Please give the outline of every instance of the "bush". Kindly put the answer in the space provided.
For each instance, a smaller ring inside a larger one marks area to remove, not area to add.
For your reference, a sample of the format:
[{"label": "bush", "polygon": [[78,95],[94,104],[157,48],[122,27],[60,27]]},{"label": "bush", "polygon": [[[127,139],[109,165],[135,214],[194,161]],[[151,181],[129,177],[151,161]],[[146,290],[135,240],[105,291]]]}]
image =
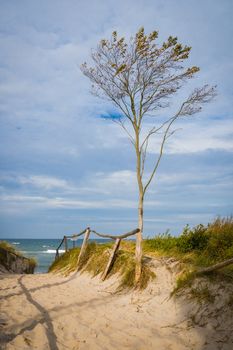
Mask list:
[{"label": "bush", "polygon": [[191,229],[190,229],[188,225],[185,227],[181,235],[177,240],[177,246],[179,251],[183,253],[191,252],[195,250],[196,251],[202,251],[207,247],[209,240],[210,236],[207,229],[208,228],[201,224]]},{"label": "bush", "polygon": [[200,224],[192,228],[187,225],[179,237],[171,236],[168,232],[160,234],[156,237],[144,240],[143,247],[145,252],[150,253],[160,252],[183,259],[183,261],[192,263],[199,266],[207,266],[233,257],[233,217],[227,217],[225,218],[218,218],[207,225]]},{"label": "bush", "polygon": [[181,235],[178,237],[177,244],[178,251],[184,253],[188,253],[193,252],[196,256],[196,262],[208,265],[228,259],[233,257],[233,221],[232,217],[228,218],[217,218],[211,223],[206,226],[202,225],[198,225],[191,230],[187,225]]},{"label": "bush", "polygon": [[154,237],[155,238],[149,238],[145,240],[144,239],[143,246],[144,250],[147,251],[160,250],[164,252],[169,251],[170,251],[176,247],[177,243],[177,237],[173,237],[167,230],[167,232]]},{"label": "bush", "polygon": [[217,261],[232,258],[233,254],[233,217],[227,218],[218,218],[212,223],[208,225],[207,230],[210,237],[208,244],[208,248],[207,253],[210,258]]}]

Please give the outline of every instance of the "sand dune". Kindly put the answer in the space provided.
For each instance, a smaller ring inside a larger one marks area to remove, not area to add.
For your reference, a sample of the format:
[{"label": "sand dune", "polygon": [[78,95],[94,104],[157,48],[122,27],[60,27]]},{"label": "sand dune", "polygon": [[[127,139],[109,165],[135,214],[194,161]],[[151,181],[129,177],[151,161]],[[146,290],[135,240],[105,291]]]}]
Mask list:
[{"label": "sand dune", "polygon": [[[218,350],[233,350],[233,321],[226,312],[220,313],[219,320],[214,315],[215,305],[201,308],[197,301],[187,300],[188,297],[170,298],[170,293],[174,285],[176,268],[176,261],[154,260],[154,266],[157,276],[156,280],[143,292],[134,291],[114,294],[118,280],[111,278],[103,283],[97,278],[91,278],[86,274],[77,274],[67,277],[52,274],[30,275],[0,275],[1,306],[0,327],[1,333],[0,340],[1,348],[7,350],[18,349],[48,349],[53,350],[62,349],[109,350],[113,349],[156,350]],[[199,322],[193,322],[196,316],[200,317]],[[224,300],[220,295],[220,300]]]}]

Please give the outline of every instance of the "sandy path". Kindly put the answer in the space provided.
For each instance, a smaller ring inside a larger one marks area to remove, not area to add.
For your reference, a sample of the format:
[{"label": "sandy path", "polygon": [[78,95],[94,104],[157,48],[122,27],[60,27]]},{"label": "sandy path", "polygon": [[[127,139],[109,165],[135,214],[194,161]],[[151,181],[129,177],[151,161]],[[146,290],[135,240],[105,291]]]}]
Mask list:
[{"label": "sandy path", "polygon": [[113,349],[156,350],[177,350],[220,349],[229,350],[233,347],[217,347],[210,341],[206,341],[211,331],[211,327],[191,327],[187,315],[191,305],[184,305],[180,299],[168,298],[174,281],[173,275],[164,263],[157,262],[156,270],[157,278],[145,291],[120,294],[112,294],[117,282],[112,279],[103,283],[97,278],[92,279],[87,275],[74,275],[67,278],[52,274],[34,275],[0,275],[0,282],[1,314],[0,318],[1,342],[2,349],[26,349],[42,349],[58,350],[62,349],[109,350]]}]

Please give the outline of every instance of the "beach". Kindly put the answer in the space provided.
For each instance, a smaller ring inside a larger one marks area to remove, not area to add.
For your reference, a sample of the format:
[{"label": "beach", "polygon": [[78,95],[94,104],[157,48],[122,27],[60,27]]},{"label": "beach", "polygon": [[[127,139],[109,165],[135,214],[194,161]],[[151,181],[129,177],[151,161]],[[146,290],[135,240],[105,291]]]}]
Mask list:
[{"label": "beach", "polygon": [[[160,350],[215,350],[219,349],[228,350],[232,349],[233,340],[231,331],[233,322],[225,312],[222,320],[210,315],[212,311],[205,306],[205,313],[201,313],[200,304],[182,297],[177,298],[169,296],[175,281],[177,263],[171,260],[155,260],[156,279],[143,291],[123,291],[116,294],[117,276],[102,282],[98,277],[92,278],[86,273],[81,274],[75,273],[67,277],[55,274],[20,275],[6,274],[0,276],[1,316],[0,320],[1,334],[1,349],[30,349],[51,350],[64,349],[107,350],[111,349]],[[198,312],[201,319],[198,325],[192,322],[192,315]]]}]

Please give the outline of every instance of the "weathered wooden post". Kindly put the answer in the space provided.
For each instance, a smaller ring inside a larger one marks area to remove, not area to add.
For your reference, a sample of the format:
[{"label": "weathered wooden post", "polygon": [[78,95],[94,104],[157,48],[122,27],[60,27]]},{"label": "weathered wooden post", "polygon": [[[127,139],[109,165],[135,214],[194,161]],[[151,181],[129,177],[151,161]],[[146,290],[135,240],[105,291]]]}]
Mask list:
[{"label": "weathered wooden post", "polygon": [[59,258],[59,250],[57,248],[56,251],[55,260]]},{"label": "weathered wooden post", "polygon": [[87,246],[90,233],[90,228],[88,227],[85,232],[83,241],[79,255],[78,259],[77,266],[79,265],[80,261],[86,250]]},{"label": "weathered wooden post", "polygon": [[104,272],[102,276],[102,280],[106,280],[105,279],[111,268],[114,262],[116,255],[117,252],[119,248],[121,240],[120,238],[117,238],[115,241],[108,263]]},{"label": "weathered wooden post", "polygon": [[68,245],[67,238],[68,237],[64,236],[65,250],[66,253],[68,250]]}]

